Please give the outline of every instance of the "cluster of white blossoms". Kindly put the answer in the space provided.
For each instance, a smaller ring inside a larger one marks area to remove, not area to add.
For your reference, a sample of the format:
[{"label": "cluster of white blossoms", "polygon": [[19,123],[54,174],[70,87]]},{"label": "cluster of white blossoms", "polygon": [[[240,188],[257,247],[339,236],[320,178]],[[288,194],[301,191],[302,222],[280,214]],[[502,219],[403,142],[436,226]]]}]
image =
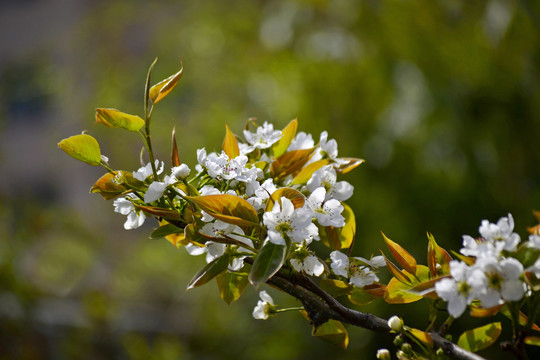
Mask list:
[{"label": "cluster of white blossoms", "polygon": [[[253,131],[243,130],[245,142],[236,139],[238,147],[237,157],[230,158],[226,151],[208,153],[205,148],[197,150],[196,174],[188,181],[190,168],[185,164],[172,168],[170,173],[164,175],[164,164],[156,159],[153,165],[149,163],[132,173],[133,177],[144,185],[137,187],[137,196],[132,193],[114,200],[115,211],[127,216],[124,226],[127,230],[140,227],[146,219],[145,207],[164,207],[184,209],[187,203],[182,197],[186,195],[179,184],[184,183],[196,188],[200,195],[228,194],[240,197],[248,202],[258,212],[261,224],[266,229],[264,242],[289,246],[288,264],[295,270],[310,275],[320,276],[328,268],[309,247],[310,243],[320,239],[319,231],[325,227],[341,228],[346,224],[343,202],[353,195],[353,186],[345,181],[337,181],[339,168],[350,161],[338,158],[337,141],[329,139],[326,130],[320,136],[316,145],[311,134],[299,132],[292,138],[286,152],[312,150],[301,167],[313,166],[313,170],[303,182],[295,183],[292,175],[281,178],[272,173],[273,164],[276,160],[271,147],[283,137],[282,131],[274,129],[273,125],[266,122]],[[241,228],[216,219],[202,210],[197,232],[210,240],[200,244],[188,243],[184,248],[192,255],[206,254],[206,259],[209,263],[226,252],[231,255],[230,271],[238,271],[242,266],[246,252],[251,253],[254,245],[248,234],[244,234]],[[352,285],[368,284],[379,279],[369,269],[369,263],[359,266],[354,265],[356,260],[351,259],[351,264],[347,268]],[[290,196],[282,196],[272,200],[272,207],[268,204],[273,194],[283,188],[293,189],[303,196],[302,206],[298,206]],[[346,272],[331,265],[335,275],[342,275]],[[229,243],[232,238],[240,244],[236,247]],[[219,242],[220,238],[228,241]]]},{"label": "cluster of white blossoms", "polygon": [[[479,300],[483,308],[491,308],[509,302],[520,301],[527,292],[527,287],[524,276],[526,271],[535,273],[538,278],[540,274],[540,260],[536,260],[535,264],[527,268],[516,258],[517,252],[520,245],[520,236],[514,232],[514,223],[512,215],[500,219],[496,224],[483,220],[479,228],[480,238],[475,239],[467,235],[463,235],[463,247],[460,251],[463,255],[470,257],[469,266],[466,262],[454,260],[450,262],[450,273],[451,277],[443,279],[435,284],[435,289],[440,298],[448,302],[448,311],[454,317],[459,317],[474,300]],[[540,235],[531,233],[527,242],[521,244],[521,247],[540,249]]]}]

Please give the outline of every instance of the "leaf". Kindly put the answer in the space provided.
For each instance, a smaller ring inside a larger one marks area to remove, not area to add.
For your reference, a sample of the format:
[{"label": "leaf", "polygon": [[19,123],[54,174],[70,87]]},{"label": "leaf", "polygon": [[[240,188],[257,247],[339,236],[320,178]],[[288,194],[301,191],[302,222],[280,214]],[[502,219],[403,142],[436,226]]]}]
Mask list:
[{"label": "leaf", "polygon": [[254,260],[253,266],[249,275],[249,282],[256,287],[256,288],[273,276],[282,266],[286,258],[287,248],[285,245],[277,245],[268,240],[266,240],[263,244]]},{"label": "leaf", "polygon": [[536,346],[540,346],[540,337],[530,336],[528,336],[524,338],[525,345],[526,344]]},{"label": "leaf", "polygon": [[104,199],[109,200],[113,199],[131,190],[123,184],[115,181],[114,180],[119,171],[115,171],[114,174],[110,173],[107,173],[97,180],[91,188],[89,193],[99,193]]},{"label": "leaf", "polygon": [[227,124],[226,126],[226,133],[224,141],[222,146],[223,150],[227,155],[227,156],[231,159],[235,158],[240,155],[240,152],[238,143],[235,136],[234,135],[231,131]]},{"label": "leaf", "polygon": [[534,247],[522,246],[521,246],[515,255],[515,258],[521,262],[524,268],[532,267],[535,263],[540,257],[540,249]]},{"label": "leaf", "polygon": [[295,209],[301,208],[305,202],[305,196],[297,190],[292,188],[280,188],[272,193],[267,202],[265,210],[267,212],[272,210],[276,201],[281,205],[281,198],[284,197],[291,201]]},{"label": "leaf", "polygon": [[[450,268],[449,264],[452,259],[448,252],[437,244],[432,234],[428,233],[428,253],[427,258],[428,266],[430,270],[431,276],[434,277],[442,275],[446,275],[450,273]],[[440,268],[438,269],[437,265],[440,265]]]},{"label": "leaf", "polygon": [[359,305],[366,305],[372,302],[376,297],[370,292],[364,290],[360,288],[354,288],[352,292],[348,295],[348,299],[354,304]]},{"label": "leaf", "polygon": [[352,158],[341,158],[338,160],[347,161],[346,163],[340,165],[336,170],[337,173],[344,174],[349,172],[361,164],[365,162],[365,160],[364,159]]},{"label": "leaf", "polygon": [[476,258],[462,255],[463,254],[458,253],[453,250],[451,250],[452,254],[457,258],[465,263],[469,266],[471,266],[475,264]]},{"label": "leaf", "polygon": [[399,281],[403,283],[410,284],[412,283],[412,280],[410,276],[411,274],[407,272],[403,272],[397,268],[397,266],[390,261],[384,254],[381,250],[381,253],[386,263],[387,267],[394,277]]},{"label": "leaf", "polygon": [[206,240],[199,232],[199,228],[196,227],[194,223],[191,223],[186,226],[184,230],[184,234],[186,242],[192,243],[198,245],[205,244]]},{"label": "leaf", "polygon": [[401,282],[394,277],[390,281],[387,286],[384,298],[387,303],[392,304],[402,304],[411,303],[422,299],[424,297],[419,294],[411,292],[411,285],[406,283]]},{"label": "leaf", "polygon": [[490,324],[470,330],[466,331],[460,336],[458,340],[457,345],[462,348],[469,351],[474,352],[484,349],[490,346],[495,343],[499,336],[501,332],[501,322],[495,322]]},{"label": "leaf", "polygon": [[425,344],[431,347],[433,346],[433,340],[430,334],[426,332],[413,328],[407,328],[407,331],[413,335],[416,338]]},{"label": "leaf", "polygon": [[172,143],[171,160],[172,166],[175,167],[180,166],[180,162],[179,158],[177,145],[175,136],[176,130],[176,126],[174,126],[172,132]]},{"label": "leaf", "polygon": [[209,263],[194,276],[188,285],[187,290],[203,285],[227,269],[229,262],[230,257],[227,253],[215,259]]},{"label": "leaf", "polygon": [[345,350],[348,346],[349,340],[348,332],[340,321],[330,319],[323,324],[317,327],[313,327],[312,335],[316,337],[338,346]]},{"label": "leaf", "polygon": [[224,271],[216,277],[216,279],[221,298],[229,305],[240,297],[249,283],[247,273],[238,273],[234,272]]},{"label": "leaf", "polygon": [[342,228],[337,228],[330,226],[324,227],[325,232],[320,232],[321,241],[332,250],[338,250],[348,248],[352,245],[355,236],[356,230],[356,222],[354,213],[351,207],[344,203],[342,203],[344,208],[342,215],[345,219],[345,224]]},{"label": "leaf", "polygon": [[176,85],[183,74],[183,64],[180,71],[174,74],[163,80],[151,87],[149,92],[149,96],[153,103],[156,104],[169,94]]},{"label": "leaf", "polygon": [[124,113],[116,109],[101,108],[97,108],[95,117],[96,119],[96,123],[101,123],[109,127],[116,128],[121,128],[125,129],[129,131],[137,132],[145,125],[145,121],[138,116]]},{"label": "leaf", "polygon": [[295,150],[287,152],[282,155],[273,162],[270,168],[270,172],[271,176],[278,179],[283,178],[300,170],[307,162],[311,157],[313,153],[314,147],[309,149]]},{"label": "leaf", "polygon": [[[520,310],[518,320],[519,318],[519,324],[523,326],[527,325],[529,318],[521,311]],[[503,315],[512,320],[512,316],[509,309],[507,305],[505,303],[500,310]],[[536,331],[540,331],[540,326],[539,328],[536,324],[532,324],[532,329]]]},{"label": "leaf", "polygon": [[410,273],[415,274],[417,265],[415,258],[406,251],[405,249],[395,242],[387,238],[385,234],[381,232],[388,247],[394,258],[399,265],[403,268]]},{"label": "leaf", "polygon": [[326,159],[322,159],[324,160],[319,160],[309,164],[304,167],[296,176],[293,180],[291,184],[292,185],[299,185],[306,184],[311,178],[314,172],[318,170],[322,167],[329,164],[329,161]]},{"label": "leaf", "polygon": [[194,196],[186,196],[185,198],[191,201],[215,218],[234,225],[243,226],[258,226],[259,220],[257,212],[249,202],[235,195],[223,194],[216,195]]},{"label": "leaf", "polygon": [[277,158],[284,154],[294,138],[296,134],[298,123],[298,119],[293,119],[282,131],[282,136],[277,142],[273,144],[272,149],[273,155]]},{"label": "leaf", "polygon": [[470,306],[470,316],[473,317],[480,318],[493,316],[499,312],[503,306],[504,305],[500,305],[489,308],[484,308],[474,302]]},{"label": "leaf", "polygon": [[143,211],[148,213],[159,217],[164,219],[175,220],[182,220],[180,215],[178,211],[165,208],[154,207],[150,206],[146,206],[135,204],[134,205],[134,206]]},{"label": "leaf", "polygon": [[184,230],[171,223],[166,223],[166,224],[159,227],[152,232],[150,236],[151,239],[158,239],[163,238],[169,235],[176,234],[183,234]]},{"label": "leaf", "polygon": [[344,282],[340,280],[330,279],[321,279],[319,285],[324,291],[328,293],[334,297],[338,297],[340,296],[349,294],[354,288],[353,286]]},{"label": "leaf", "polygon": [[86,134],[80,134],[82,135],[77,135],[64,139],[57,144],[64,152],[76,159],[93,166],[97,166],[101,164],[101,154],[98,142],[94,137]]}]

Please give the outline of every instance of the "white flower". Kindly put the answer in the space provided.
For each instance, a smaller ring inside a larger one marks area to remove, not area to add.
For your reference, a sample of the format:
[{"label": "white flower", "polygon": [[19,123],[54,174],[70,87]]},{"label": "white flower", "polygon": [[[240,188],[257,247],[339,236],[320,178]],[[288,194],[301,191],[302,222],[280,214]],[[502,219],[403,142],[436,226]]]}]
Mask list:
[{"label": "white flower", "polygon": [[379,360],[391,360],[391,355],[389,350],[387,349],[379,349],[378,351],[377,349],[376,358]]},{"label": "white flower", "polygon": [[285,236],[294,242],[300,243],[307,239],[313,237],[312,211],[304,207],[296,209],[290,200],[285,197],[281,197],[281,206],[278,201],[275,202],[272,211],[265,212],[263,216],[263,222],[268,229],[268,237],[271,242],[278,245],[285,245]]},{"label": "white flower", "polygon": [[349,283],[359,287],[363,287],[367,285],[370,285],[379,280],[375,273],[367,267],[360,264],[361,260],[354,258],[350,258],[338,251],[334,251],[329,254],[332,261],[331,266],[332,269],[335,274],[349,278]]},{"label": "white flower", "polygon": [[307,200],[308,205],[314,212],[316,218],[321,226],[343,227],[345,224],[345,218],[341,214],[344,208],[340,201],[333,199],[325,201],[326,191],[322,186],[314,190]]},{"label": "white flower", "polygon": [[254,309],[252,314],[255,319],[259,319],[264,320],[268,319],[274,312],[275,305],[273,300],[271,296],[264,290],[259,293],[260,299]]},{"label": "white flower", "polygon": [[298,272],[303,272],[308,275],[313,276],[320,276],[324,271],[324,266],[320,260],[315,256],[311,254],[306,254],[306,256],[300,256],[291,258],[290,262],[293,268]]},{"label": "white flower", "polygon": [[180,165],[171,169],[171,174],[176,178],[182,180],[186,179],[189,175],[191,171],[191,170],[188,165],[184,164],[180,164]]},{"label": "white flower", "polygon": [[508,213],[508,217],[503,217],[495,224],[491,223],[487,220],[483,220],[479,228],[479,233],[483,236],[479,239],[475,239],[470,236],[466,235],[463,236],[463,248],[459,251],[466,256],[474,256],[478,258],[483,257],[500,257],[502,251],[504,250],[512,252],[517,250],[517,246],[520,241],[520,238],[518,234],[513,232],[514,222],[512,215]]},{"label": "white flower", "polygon": [[307,184],[308,189],[311,193],[321,186],[326,189],[326,199],[335,199],[340,201],[344,201],[351,197],[354,189],[352,185],[345,181],[341,181],[337,182],[337,177],[335,169],[331,165],[327,165],[314,172]]},{"label": "white flower", "polygon": [[159,199],[162,197],[165,190],[168,186],[176,182],[176,178],[166,175],[163,182],[159,182],[155,181],[150,184],[148,189],[144,196],[144,203],[150,203]]},{"label": "white flower", "polygon": [[540,235],[536,234],[529,235],[527,246],[535,248],[540,249]]},{"label": "white flower", "polygon": [[251,132],[247,130],[244,130],[244,136],[249,144],[251,144],[254,148],[265,149],[270,147],[282,137],[282,134],[280,130],[274,130],[273,125],[267,122],[264,122],[263,126],[257,128],[255,133]]},{"label": "white flower", "polygon": [[393,315],[395,316],[390,317],[387,322],[390,329],[396,332],[401,332],[403,329],[404,324],[402,319],[400,317]]},{"label": "white flower", "polygon": [[143,211],[137,210],[134,206],[132,202],[125,197],[120,197],[122,198],[115,199],[113,203],[114,207],[114,211],[119,213],[123,215],[127,215],[127,219],[125,223],[124,222],[124,227],[126,230],[135,229],[141,226],[145,222],[146,217]]},{"label": "white flower", "polygon": [[[138,180],[143,181],[145,181],[149,176],[153,174],[152,169],[151,163],[147,163],[146,165],[140,168],[135,172],[133,172],[133,177]],[[164,161],[160,164],[159,160],[156,159],[154,163],[155,166],[157,170],[157,175],[159,175],[163,172],[164,166]]]},{"label": "white flower", "polygon": [[494,257],[482,257],[477,260],[469,277],[469,281],[477,298],[481,301],[483,307],[489,308],[503,303],[503,300],[510,301],[517,301],[521,299],[525,292],[525,284],[519,279],[524,271],[523,266],[519,261],[513,258],[507,258],[500,261]]},{"label": "white flower", "polygon": [[471,287],[468,281],[471,270],[465,263],[454,260],[450,262],[450,272],[453,278],[445,278],[435,283],[435,289],[440,298],[444,300],[448,303],[448,312],[455,318],[459,317],[464,312],[466,308],[474,299],[474,295]]},{"label": "white flower", "polygon": [[299,132],[291,142],[291,143],[286,151],[299,150],[313,148],[315,144],[311,134],[307,134],[304,132]]}]

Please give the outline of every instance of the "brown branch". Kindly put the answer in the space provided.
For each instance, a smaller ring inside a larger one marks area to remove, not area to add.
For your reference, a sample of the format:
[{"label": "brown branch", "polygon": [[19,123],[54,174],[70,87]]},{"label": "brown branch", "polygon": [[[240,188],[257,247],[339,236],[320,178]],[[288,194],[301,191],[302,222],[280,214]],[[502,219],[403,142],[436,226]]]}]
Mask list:
[{"label": "brown branch", "polygon": [[[285,275],[280,271],[266,282],[284,291],[290,295],[300,300],[314,325],[319,325],[331,319],[337,320],[380,333],[393,336],[387,323],[387,321],[372,314],[364,313],[348,308],[340,303],[329,294],[324,291],[308,277],[301,275],[290,278]],[[446,355],[452,358],[462,360],[485,360],[484,358],[466,350],[447,340],[435,332],[430,332],[435,347],[441,348]]]}]

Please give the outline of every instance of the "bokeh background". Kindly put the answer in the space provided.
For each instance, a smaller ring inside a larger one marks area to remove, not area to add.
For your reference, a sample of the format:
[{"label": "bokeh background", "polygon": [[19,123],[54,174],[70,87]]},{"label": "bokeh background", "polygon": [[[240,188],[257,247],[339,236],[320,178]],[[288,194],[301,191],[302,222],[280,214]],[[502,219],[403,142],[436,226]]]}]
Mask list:
[{"label": "bokeh background", "polygon": [[[186,69],[179,85],[155,110],[153,120],[154,145],[159,159],[169,159],[171,129],[176,126],[181,160],[194,166],[196,148],[219,149],[226,124],[239,133],[249,117],[272,122],[279,128],[298,116],[301,130],[317,136],[325,129],[338,141],[340,155],[366,158],[366,163],[344,177],[355,186],[355,195],[348,202],[356,212],[358,231],[354,254],[368,256],[384,248],[380,230],[425,261],[427,230],[446,248],[459,249],[462,234],[476,235],[481,219],[495,220],[511,211],[516,220],[516,231],[526,237],[525,227],[536,224],[531,211],[540,207],[540,2],[524,0],[455,1],[372,0],[230,1],[7,0],[0,3],[0,359],[346,359],[373,358],[377,348],[391,345],[390,340],[350,326],[350,348],[344,351],[311,336],[309,324],[295,312],[262,323],[250,317],[258,295],[251,287],[239,301],[229,306],[222,302],[214,284],[185,292],[186,285],[205,259],[191,257],[164,241],[148,239],[153,223],[133,231],[123,230],[124,217],[113,212],[112,204],[87,191],[103,171],[73,160],[57,148],[57,141],[85,130],[98,139],[112,166],[134,171],[139,165],[140,139],[134,134],[93,124],[95,107],[114,107],[128,113],[141,114],[146,71],[155,57],[159,58],[153,74],[154,83],[178,71],[180,57]],[[386,317],[400,312],[411,326],[425,327],[425,303],[390,307],[378,302],[358,309]],[[463,316],[456,324],[456,332],[488,321]],[[281,306],[297,305],[294,300],[267,288]],[[496,348],[480,353],[489,358],[504,358]]]}]

